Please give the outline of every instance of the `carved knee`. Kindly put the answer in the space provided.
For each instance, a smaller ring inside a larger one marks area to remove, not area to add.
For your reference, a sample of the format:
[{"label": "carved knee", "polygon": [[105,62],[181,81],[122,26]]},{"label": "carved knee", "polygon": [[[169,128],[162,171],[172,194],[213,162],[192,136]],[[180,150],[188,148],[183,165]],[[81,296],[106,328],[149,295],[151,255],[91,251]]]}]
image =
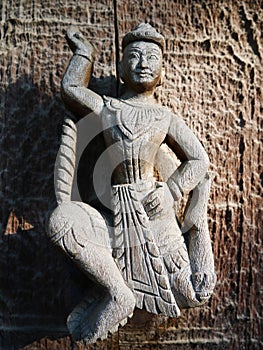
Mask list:
[{"label": "carved knee", "polygon": [[108,230],[105,222],[101,215],[93,208],[88,205],[81,202],[66,202],[68,203],[63,203],[58,206],[51,215],[48,222],[48,235],[53,243],[59,246],[65,253],[71,257],[75,257],[82,249],[90,243],[106,247],[110,246]]},{"label": "carved knee", "polygon": [[77,229],[76,224],[76,210],[75,205],[72,201],[67,203],[62,203],[54,210],[49,219],[47,233],[53,243],[61,248],[65,253],[71,257],[75,256],[80,249],[84,247],[85,242],[78,233],[82,231]]}]

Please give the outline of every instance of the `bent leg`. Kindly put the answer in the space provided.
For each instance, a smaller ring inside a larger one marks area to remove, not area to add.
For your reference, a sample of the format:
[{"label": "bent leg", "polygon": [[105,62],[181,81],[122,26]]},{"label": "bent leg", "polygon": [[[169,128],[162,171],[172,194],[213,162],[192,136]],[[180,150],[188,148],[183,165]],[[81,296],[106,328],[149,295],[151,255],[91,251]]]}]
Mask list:
[{"label": "bent leg", "polygon": [[195,307],[203,304],[197,297],[196,293],[193,286],[192,279],[192,273],[190,264],[189,257],[185,244],[183,244],[180,248],[164,257],[164,262],[168,272],[169,276],[170,282],[174,296],[179,308],[184,308]]},{"label": "bent leg", "polygon": [[184,219],[184,223],[182,230],[186,239],[186,244],[184,243],[176,250],[163,257],[170,277],[170,281],[176,301],[181,308],[194,307],[202,305],[208,300],[212,293],[215,285],[216,278],[214,268],[214,262],[207,220],[207,203],[209,194],[211,178],[208,173],[204,180],[196,186],[188,203]]},{"label": "bent leg", "polygon": [[196,186],[189,201],[189,205],[186,211],[183,228],[184,232],[188,231],[186,235],[190,264],[192,272],[192,280],[193,286],[199,300],[207,300],[211,295],[215,286],[216,278],[214,267],[214,261],[207,219],[207,205],[211,181],[211,176],[208,172],[203,181]]},{"label": "bent leg", "polygon": [[99,337],[103,337],[107,331],[114,330],[133,312],[135,305],[135,300],[133,294],[126,285],[112,257],[111,252],[108,228],[102,216],[93,208],[81,202],[67,202],[58,206],[52,214],[49,221],[48,233],[52,241],[63,250],[84,273],[98,284],[105,289],[105,294],[91,306],[85,299],[73,310],[68,319],[68,326],[72,335],[75,340],[85,339],[88,342],[95,342]]}]

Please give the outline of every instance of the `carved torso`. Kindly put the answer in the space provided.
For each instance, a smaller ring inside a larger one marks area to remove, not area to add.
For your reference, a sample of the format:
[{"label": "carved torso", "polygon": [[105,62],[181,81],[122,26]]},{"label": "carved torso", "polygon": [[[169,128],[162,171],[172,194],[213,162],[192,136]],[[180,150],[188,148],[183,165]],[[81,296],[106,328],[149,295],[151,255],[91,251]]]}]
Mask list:
[{"label": "carved torso", "polygon": [[170,115],[167,109],[158,105],[151,105],[132,103],[123,100],[119,100],[112,98],[105,98],[105,106],[101,115],[105,142],[109,151],[109,155],[114,167],[113,180],[113,184],[132,183],[154,177],[154,163],[157,152],[167,133],[170,121]]},{"label": "carved torso", "polygon": [[[171,313],[176,304],[165,269],[164,263],[161,257],[164,252],[168,253],[168,245],[177,249],[184,244],[181,232],[177,224],[173,211],[173,200],[171,194],[166,192],[166,205],[159,203],[163,210],[163,216],[152,221],[152,226],[142,205],[143,198],[160,186],[165,191],[164,185],[156,183],[154,179],[154,166],[156,154],[167,134],[170,123],[170,114],[166,108],[151,104],[133,103],[122,100],[118,100],[111,98],[105,98],[105,106],[101,115],[105,142],[114,170],[112,178],[113,185],[112,189],[113,203],[112,207],[114,214],[114,234],[113,245],[116,262],[127,284],[134,292],[137,306],[149,308],[156,303],[162,309]],[[161,288],[159,281],[159,271],[163,271],[164,282]],[[164,287],[168,296],[164,296],[161,290]],[[152,258],[157,254],[158,258]]]}]

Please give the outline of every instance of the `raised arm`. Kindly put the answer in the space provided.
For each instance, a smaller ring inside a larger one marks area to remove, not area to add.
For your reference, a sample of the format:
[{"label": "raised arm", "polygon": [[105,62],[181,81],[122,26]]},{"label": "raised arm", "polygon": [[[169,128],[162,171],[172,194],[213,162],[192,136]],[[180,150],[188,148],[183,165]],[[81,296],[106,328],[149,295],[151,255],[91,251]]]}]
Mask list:
[{"label": "raised arm", "polygon": [[193,133],[189,127],[187,127],[183,120],[173,115],[171,117],[171,121],[166,140],[168,145],[175,153],[182,163],[176,170],[168,180],[168,185],[175,199],[176,200],[180,198],[183,193],[187,193],[193,189],[204,177],[208,169],[209,163],[209,158],[203,147],[197,138]]},{"label": "raised arm", "polygon": [[62,81],[61,88],[61,92],[63,100],[68,109],[72,111],[77,117],[83,117],[92,111],[99,115],[103,107],[103,98],[91,90],[87,88],[90,78],[92,72],[94,48],[74,27],[70,27],[67,32],[67,41],[73,53],[73,57],[72,57]]}]

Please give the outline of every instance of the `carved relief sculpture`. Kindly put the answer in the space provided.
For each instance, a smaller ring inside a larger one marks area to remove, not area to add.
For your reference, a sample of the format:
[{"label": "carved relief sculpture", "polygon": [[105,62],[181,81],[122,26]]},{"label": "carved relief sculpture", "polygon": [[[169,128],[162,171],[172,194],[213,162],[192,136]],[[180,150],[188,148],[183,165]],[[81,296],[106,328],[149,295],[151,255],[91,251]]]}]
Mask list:
[{"label": "carved relief sculpture", "polygon": [[[115,332],[119,325],[125,324],[128,316],[132,315],[135,307],[144,308],[149,312],[174,317],[180,316],[180,309],[199,306],[205,303],[212,294],[216,279],[211,245],[207,221],[207,204],[211,179],[208,171],[209,161],[207,154],[199,141],[181,118],[173,114],[169,109],[158,104],[154,97],[155,88],[160,85],[163,74],[162,58],[165,44],[164,37],[148,24],[142,24],[124,36],[122,44],[123,56],[119,66],[120,76],[123,82],[124,91],[120,98],[101,96],[87,88],[92,71],[94,52],[92,45],[74,28],[70,28],[67,33],[67,39],[73,55],[62,81],[62,96],[69,109],[78,117],[84,117],[92,110],[101,121],[105,145],[114,169],[111,179],[111,204],[112,221],[89,204],[71,201],[71,190],[75,165],[76,127],[72,120],[65,120],[56,173],[56,186],[58,205],[50,217],[48,227],[48,234],[53,242],[62,249],[85,274],[106,292],[90,303],[88,297],[76,306],[68,318],[68,327],[73,339],[90,343],[107,336],[108,331]],[[157,152],[164,141],[180,160],[181,164],[170,177],[167,182],[156,180],[154,165]],[[179,225],[175,214],[174,205],[184,194],[189,195],[182,225]]]}]

